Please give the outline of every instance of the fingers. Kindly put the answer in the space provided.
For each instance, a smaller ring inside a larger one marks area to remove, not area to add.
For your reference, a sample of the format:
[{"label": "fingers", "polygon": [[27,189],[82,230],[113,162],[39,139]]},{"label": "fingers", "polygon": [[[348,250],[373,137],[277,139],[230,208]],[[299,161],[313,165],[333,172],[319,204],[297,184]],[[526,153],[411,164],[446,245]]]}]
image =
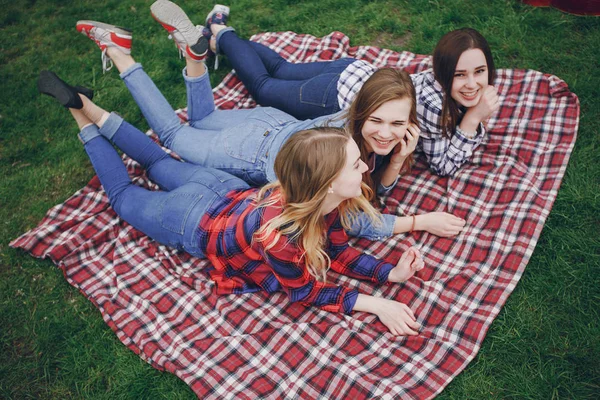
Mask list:
[{"label": "fingers", "polygon": [[392,308],[380,315],[379,314],[380,319],[392,334],[399,336],[410,335],[418,335],[420,327],[412,310],[405,304],[393,301],[391,300]]},{"label": "fingers", "polygon": [[413,263],[411,265],[412,270],[415,272],[419,271],[424,268],[425,264],[423,259],[421,258],[417,258],[419,259],[415,259]]},{"label": "fingers", "polygon": [[405,251],[401,256],[397,264],[398,265],[399,265],[406,261],[410,254],[410,251]]},{"label": "fingers", "polygon": [[420,135],[420,128],[417,126],[413,124],[410,124],[407,130],[407,134],[410,133],[413,139],[418,139]]}]

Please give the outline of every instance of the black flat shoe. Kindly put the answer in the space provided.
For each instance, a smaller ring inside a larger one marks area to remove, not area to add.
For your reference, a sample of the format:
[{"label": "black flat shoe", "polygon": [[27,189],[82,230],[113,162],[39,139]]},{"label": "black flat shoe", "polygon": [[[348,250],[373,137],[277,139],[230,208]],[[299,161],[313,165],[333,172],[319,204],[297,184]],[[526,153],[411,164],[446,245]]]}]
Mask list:
[{"label": "black flat shoe", "polygon": [[48,95],[55,98],[62,105],[67,108],[80,109],[84,106],[79,95],[80,93],[91,99],[93,96],[93,91],[90,89],[82,87],[75,87],[71,86],[59,78],[54,72],[45,70],[41,71],[37,83],[38,89],[40,93]]},{"label": "black flat shoe", "polygon": [[78,93],[82,94],[88,98],[88,99],[92,100],[93,98],[94,93],[93,90],[82,86],[74,86],[74,88]]}]

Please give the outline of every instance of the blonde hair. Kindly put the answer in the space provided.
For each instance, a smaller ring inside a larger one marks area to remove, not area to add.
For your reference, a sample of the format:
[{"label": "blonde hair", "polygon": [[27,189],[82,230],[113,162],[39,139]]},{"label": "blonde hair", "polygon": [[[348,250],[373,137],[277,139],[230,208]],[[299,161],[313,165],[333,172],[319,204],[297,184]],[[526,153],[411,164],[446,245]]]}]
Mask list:
[{"label": "blonde hair", "polygon": [[[355,97],[345,117],[348,121],[348,127],[361,152],[361,157],[366,163],[369,156],[366,146],[366,141],[362,134],[362,129],[369,116],[384,104],[392,100],[409,99],[411,106],[408,123],[418,126],[415,89],[409,74],[403,70],[388,68],[381,68],[375,72],[364,84]],[[393,152],[384,156],[382,164],[374,174],[365,174],[363,179],[375,194],[385,168],[389,163]],[[411,154],[406,159],[401,172],[409,171],[413,161],[413,155]]]},{"label": "blonde hair", "polygon": [[[275,233],[272,240],[264,245],[267,250],[273,247],[282,235],[288,236],[300,246],[304,252],[303,256],[309,273],[318,280],[325,281],[331,261],[324,249],[327,239],[325,229],[325,220],[321,210],[331,184],[346,165],[346,146],[351,137],[343,128],[321,127],[297,132],[286,141],[277,155],[274,167],[278,180],[263,187],[257,197],[259,206],[269,206],[281,201],[283,205],[283,212],[256,231],[253,238],[260,242],[264,242]],[[344,229],[349,229],[359,213],[363,212],[377,223],[381,223],[381,214],[366,200],[371,194],[370,188],[362,182],[362,196],[343,201],[338,207],[341,222]]]}]

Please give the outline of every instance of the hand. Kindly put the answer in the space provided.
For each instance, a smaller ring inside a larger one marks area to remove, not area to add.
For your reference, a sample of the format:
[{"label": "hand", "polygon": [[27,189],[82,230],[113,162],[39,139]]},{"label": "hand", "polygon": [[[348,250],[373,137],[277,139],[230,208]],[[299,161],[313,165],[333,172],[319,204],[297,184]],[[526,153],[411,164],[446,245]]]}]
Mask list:
[{"label": "hand", "polygon": [[378,298],[378,303],[380,300],[380,305],[374,313],[389,330],[393,335],[417,335],[419,327],[413,312],[407,305],[396,301],[386,299]]},{"label": "hand", "polygon": [[465,116],[471,118],[479,124],[489,118],[493,113],[499,109],[499,99],[496,88],[490,85],[484,90],[483,94],[479,100],[478,104],[468,110]]},{"label": "hand", "polygon": [[424,268],[424,261],[418,249],[411,247],[403,254],[397,264],[390,272],[388,278],[388,282],[404,282],[409,279],[418,271]]},{"label": "hand", "polygon": [[433,212],[431,213],[423,214],[416,217],[417,219],[417,228],[420,230],[424,230],[437,236],[446,237],[454,236],[459,234],[465,226],[466,222],[465,220],[445,212]]},{"label": "hand", "polygon": [[420,130],[417,126],[413,124],[409,124],[404,138],[395,146],[393,154],[390,160],[390,163],[395,164],[403,164],[405,160],[409,155],[413,153],[417,145],[419,138]]}]

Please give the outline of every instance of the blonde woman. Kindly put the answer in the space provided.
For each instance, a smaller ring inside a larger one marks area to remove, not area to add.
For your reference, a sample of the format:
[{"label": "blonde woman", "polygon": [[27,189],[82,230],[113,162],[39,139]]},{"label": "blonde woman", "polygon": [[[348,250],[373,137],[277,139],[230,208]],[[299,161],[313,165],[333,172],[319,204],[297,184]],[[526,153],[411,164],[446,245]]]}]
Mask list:
[{"label": "blonde woman", "polygon": [[[84,20],[77,23],[77,29],[93,40],[102,49],[103,65],[108,65],[108,59],[112,61],[152,129],[157,133],[162,143],[189,162],[219,169],[238,177],[252,185],[259,186],[277,179],[274,170],[275,158],[286,141],[300,131],[324,125],[335,126],[351,125],[364,162],[368,164],[368,172],[363,177],[375,196],[391,190],[398,178],[398,174],[411,164],[412,154],[419,139],[419,130],[416,123],[414,88],[408,74],[399,71],[380,70],[366,84],[362,94],[370,93],[374,95],[357,95],[360,104],[367,103],[369,112],[363,115],[358,109],[350,112],[346,118],[340,115],[325,116],[312,120],[301,121],[282,111],[271,107],[237,110],[216,110],[207,70],[203,62],[208,48],[208,41],[177,5],[167,1],[157,1],[151,7],[152,14],[170,33],[180,51],[185,55],[186,65],[183,74],[187,89],[189,125],[184,126],[158,88],[131,55],[132,31],[116,26],[95,21]],[[383,215],[381,224],[375,225],[367,218],[357,217],[348,232],[354,236],[377,240],[399,233],[423,230],[439,236],[458,235],[466,221],[445,212],[435,212],[416,216]],[[367,90],[371,85],[376,90]]]},{"label": "blonde woman", "polygon": [[[158,242],[210,260],[214,266],[209,275],[215,281],[218,294],[284,291],[292,301],[334,312],[366,311],[377,315],[383,324],[395,335],[416,335],[419,328],[413,313],[407,305],[395,301],[363,294],[354,289],[326,282],[327,269],[380,284],[406,281],[425,265],[420,254],[414,247],[405,252],[397,264],[393,265],[358,251],[348,245],[345,230],[359,212],[375,221],[381,218],[363,194],[370,190],[362,181],[362,175],[367,169],[357,145],[343,129],[333,128],[312,129],[299,132],[284,144],[276,159],[274,167],[278,180],[261,189],[252,189],[241,179],[219,170],[174,160],[144,134],[113,113],[107,113],[84,95],[92,92],[65,83],[52,72],[43,70],[38,81],[39,91],[55,98],[70,111],[81,130],[79,136],[114,209],[120,217]],[[146,168],[149,177],[161,187],[162,191],[149,191],[133,184],[112,142]]]}]

